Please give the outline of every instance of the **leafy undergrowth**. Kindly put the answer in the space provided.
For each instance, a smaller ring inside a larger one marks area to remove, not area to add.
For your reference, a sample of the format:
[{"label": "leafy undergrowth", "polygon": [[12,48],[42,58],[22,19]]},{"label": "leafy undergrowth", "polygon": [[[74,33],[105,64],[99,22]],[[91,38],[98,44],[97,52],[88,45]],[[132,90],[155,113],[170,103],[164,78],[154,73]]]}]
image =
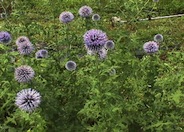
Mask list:
[{"label": "leafy undergrowth", "polygon": [[[184,98],[184,68],[183,70],[184,58],[183,48],[184,44],[184,32],[183,17],[127,23],[111,23],[111,17],[117,16],[127,20],[132,20],[142,17],[147,17],[147,9],[153,16],[183,13],[183,2],[173,0],[161,1],[157,3],[148,0],[148,5],[145,0],[131,1],[121,1],[109,2],[101,0],[97,2],[89,1],[64,1],[62,2],[58,0],[39,2],[35,0],[24,2],[16,0],[12,12],[6,19],[2,19],[0,26],[1,31],[7,31],[11,33],[12,37],[11,43],[7,45],[0,45],[0,109],[0,130],[3,132],[54,132],[84,132],[88,131],[107,132],[132,132],[169,131],[183,131],[184,127],[184,106],[183,102]],[[92,29],[99,29],[105,32],[110,40],[114,40],[115,48],[109,51],[106,59],[100,60],[98,56],[93,56],[87,55],[84,45],[83,36],[86,31]],[[27,88],[34,88],[41,94],[41,104],[34,112],[30,113],[20,110],[15,104],[16,93]],[[18,83],[15,79],[14,75],[15,69],[22,65],[29,65],[35,70],[35,78],[30,83]],[[19,36],[27,36],[36,48],[32,54],[25,56],[19,54],[15,42]],[[143,50],[143,44],[149,41],[153,41],[154,35],[158,33],[164,35],[164,41],[160,44],[159,51],[154,54],[146,54]],[[95,21],[83,19],[78,14],[78,9],[84,5],[88,5],[92,8],[94,13],[98,13],[101,17],[100,21]],[[71,23],[65,24],[61,23],[58,18],[61,12],[66,11],[71,11],[75,17]],[[48,50],[49,55],[48,58],[39,59],[35,58],[35,52],[43,48]],[[77,67],[75,71],[68,71],[65,67],[66,62],[70,60],[76,61]]]}]

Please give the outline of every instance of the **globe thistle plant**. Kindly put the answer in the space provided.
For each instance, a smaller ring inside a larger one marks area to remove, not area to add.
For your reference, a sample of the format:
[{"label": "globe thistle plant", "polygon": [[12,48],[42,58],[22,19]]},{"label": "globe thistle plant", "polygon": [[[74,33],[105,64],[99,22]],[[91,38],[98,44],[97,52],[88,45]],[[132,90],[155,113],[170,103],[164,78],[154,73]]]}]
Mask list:
[{"label": "globe thistle plant", "polygon": [[39,105],[41,101],[41,97],[40,93],[35,90],[31,88],[27,88],[29,89],[24,89],[17,93],[16,99],[15,100],[15,104],[22,110],[27,112],[31,112],[35,110],[35,107],[36,109]]},{"label": "globe thistle plant", "polygon": [[87,50],[98,51],[103,48],[108,38],[107,37],[106,33],[100,30],[94,29],[90,29],[92,30],[88,30],[83,36],[84,42],[87,49]]},{"label": "globe thistle plant", "polygon": [[98,56],[99,54],[100,59],[104,59],[108,56],[107,55],[108,50],[104,48],[102,48],[102,49],[98,51]]},{"label": "globe thistle plant", "polygon": [[16,41],[16,45],[18,46],[23,43],[30,43],[30,40],[25,36],[21,36],[19,37],[18,37]]},{"label": "globe thistle plant", "polygon": [[87,53],[89,55],[95,55],[97,52],[98,51],[90,50],[86,47]]},{"label": "globe thistle plant", "polygon": [[18,48],[17,48],[20,54],[24,55],[28,55],[32,53],[34,49],[34,47],[32,43],[30,42],[26,42],[26,41],[18,45]]},{"label": "globe thistle plant", "polygon": [[78,12],[81,17],[86,18],[90,17],[92,15],[92,11],[93,12],[91,7],[84,5],[86,6],[82,6],[79,10]]},{"label": "globe thistle plant", "polygon": [[74,17],[74,16],[71,12],[67,11],[65,11],[61,13],[59,17],[60,22],[67,24],[68,23],[72,21],[73,21]]},{"label": "globe thistle plant", "polygon": [[144,51],[147,53],[154,53],[158,51],[159,47],[159,46],[156,42],[152,41],[148,41],[150,42],[146,42],[143,46]]},{"label": "globe thistle plant", "polygon": [[115,44],[114,43],[112,40],[108,40],[107,42],[106,40],[105,47],[107,49],[114,49]]},{"label": "globe thistle plant", "polygon": [[99,21],[100,19],[100,15],[98,14],[93,14],[92,16],[92,20],[95,21]]},{"label": "globe thistle plant", "polygon": [[44,49],[40,49],[42,50],[38,50],[35,54],[35,55],[37,59],[40,58],[47,58],[48,56],[48,51]]},{"label": "globe thistle plant", "polygon": [[163,36],[160,34],[156,34],[154,37],[154,41],[158,42],[158,43],[163,41]]},{"label": "globe thistle plant", "polygon": [[11,37],[10,33],[9,33],[5,31],[1,31],[0,34],[0,43],[7,44],[11,42]]},{"label": "globe thistle plant", "polygon": [[15,69],[15,74],[14,72],[15,80],[16,80],[20,83],[26,83],[30,81],[34,78],[35,73],[33,69],[29,66],[25,65],[24,65],[22,66],[21,66]]},{"label": "globe thistle plant", "polygon": [[71,71],[75,70],[77,65],[76,64],[74,61],[69,61],[65,64],[65,68],[70,71]]}]

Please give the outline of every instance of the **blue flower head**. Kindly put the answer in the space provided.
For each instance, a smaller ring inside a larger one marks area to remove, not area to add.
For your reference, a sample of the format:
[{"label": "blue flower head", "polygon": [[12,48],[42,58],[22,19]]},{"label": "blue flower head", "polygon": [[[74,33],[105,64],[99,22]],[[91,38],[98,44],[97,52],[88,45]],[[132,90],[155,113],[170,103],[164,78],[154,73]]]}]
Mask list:
[{"label": "blue flower head", "polygon": [[14,72],[15,77],[15,81],[16,80],[20,83],[26,83],[30,81],[34,78],[35,72],[34,71],[31,67],[26,65],[23,65],[15,69],[15,74]]},{"label": "blue flower head", "polygon": [[103,47],[104,47],[105,44],[108,39],[106,33],[100,30],[94,29],[92,29],[88,31],[83,35],[84,42],[86,46],[86,48],[90,50],[97,51],[101,49]]},{"label": "blue flower head", "polygon": [[147,53],[154,53],[158,51],[159,50],[159,46],[156,42],[152,41],[148,41],[150,42],[146,42],[143,46],[144,51]]},{"label": "blue flower head", "polygon": [[82,6],[79,10],[78,12],[80,16],[86,18],[91,16],[93,11],[92,12],[92,8],[88,6],[84,5],[86,6]]},{"label": "blue flower head", "polygon": [[35,107],[36,109],[39,105],[41,101],[41,97],[40,93],[35,90],[31,88],[27,88],[29,89],[24,89],[17,93],[16,99],[15,100],[15,104],[22,110],[27,112],[31,112],[35,110]]},{"label": "blue flower head", "polygon": [[66,24],[72,21],[73,21],[74,17],[74,16],[71,12],[67,11],[65,11],[61,13],[59,17],[60,22],[62,22]]},{"label": "blue flower head", "polygon": [[0,43],[7,44],[11,42],[11,37],[10,33],[9,33],[5,31],[1,31],[0,34]]},{"label": "blue flower head", "polygon": [[154,41],[158,42],[158,43],[163,41],[163,35],[159,34],[156,34],[154,37]]},{"label": "blue flower head", "polygon": [[48,51],[44,49],[40,49],[42,50],[38,50],[35,54],[37,59],[38,58],[47,58],[48,56]]},{"label": "blue flower head", "polygon": [[115,45],[113,41],[112,40],[108,40],[107,42],[106,40],[105,47],[107,49],[114,49]]},{"label": "blue flower head", "polygon": [[100,15],[98,14],[93,14],[92,16],[92,20],[95,21],[99,21],[100,19]]},{"label": "blue flower head", "polygon": [[108,50],[104,48],[102,48],[102,49],[98,51],[99,58],[101,59],[105,59],[107,56],[107,54]]},{"label": "blue flower head", "polygon": [[25,43],[30,43],[30,41],[28,37],[24,36],[21,36],[17,38],[16,43],[17,46],[22,44]]},{"label": "blue flower head", "polygon": [[20,54],[24,55],[28,55],[32,53],[34,49],[34,48],[33,44],[29,41],[26,41],[22,43],[16,46],[19,46],[17,48]]},{"label": "blue flower head", "polygon": [[75,70],[77,66],[75,62],[73,61],[69,61],[65,64],[65,68],[70,71],[71,71]]}]

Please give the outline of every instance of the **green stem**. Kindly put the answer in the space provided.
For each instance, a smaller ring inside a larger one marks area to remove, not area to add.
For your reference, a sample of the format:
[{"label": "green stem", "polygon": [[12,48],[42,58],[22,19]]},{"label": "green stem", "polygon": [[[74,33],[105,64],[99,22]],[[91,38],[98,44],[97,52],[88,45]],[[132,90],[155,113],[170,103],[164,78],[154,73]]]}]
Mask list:
[{"label": "green stem", "polygon": [[90,18],[86,18],[84,19],[85,21],[85,28],[88,30],[90,30],[90,25],[89,27],[91,20],[90,22]]},{"label": "green stem", "polygon": [[146,2],[145,3],[135,16],[137,17],[142,11],[149,2],[149,0]]},{"label": "green stem", "polygon": [[[71,49],[71,45],[69,41],[69,24],[65,24],[65,37],[66,47],[68,47],[66,50],[66,55],[67,57]],[[68,46],[69,44],[69,48]]]}]

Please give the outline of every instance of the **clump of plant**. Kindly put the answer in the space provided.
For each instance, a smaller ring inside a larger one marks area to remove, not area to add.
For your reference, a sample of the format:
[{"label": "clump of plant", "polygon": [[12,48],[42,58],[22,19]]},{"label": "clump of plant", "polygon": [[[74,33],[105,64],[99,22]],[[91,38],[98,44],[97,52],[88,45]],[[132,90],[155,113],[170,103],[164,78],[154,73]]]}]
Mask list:
[{"label": "clump of plant", "polygon": [[[168,45],[166,42],[171,42],[167,34],[163,33],[164,37],[160,34],[156,34],[152,40],[148,42],[150,34],[143,33],[138,37],[138,26],[132,24],[116,27],[109,24],[107,20],[110,14],[103,16],[102,8],[98,9],[95,5],[95,3],[83,6],[77,4],[72,9],[67,3],[66,7],[58,8],[62,5],[59,0],[55,1],[39,2],[33,1],[16,1],[16,9],[10,20],[14,20],[16,15],[18,21],[12,22],[7,20],[0,35],[0,48],[1,54],[0,87],[0,130],[5,131],[78,131],[82,132],[89,131],[109,132],[118,131],[128,131],[132,132],[137,131],[181,131],[184,129],[183,120],[183,110],[184,106],[182,102],[183,98],[183,53],[179,51],[165,51],[161,48]],[[119,6],[116,10],[121,11],[123,6],[126,11],[130,10],[130,12],[125,12],[126,18],[132,17],[133,20],[145,15],[143,12],[152,1],[125,1],[122,6],[118,5],[123,2],[112,3],[104,7],[104,10],[114,4]],[[140,48],[145,53],[140,59],[136,58],[132,51],[135,48]],[[30,10],[32,5],[36,9],[44,9],[40,6],[45,6],[45,11],[37,10]],[[166,54],[165,60],[160,57],[163,53]],[[29,21],[29,18],[38,19],[37,21]],[[154,3],[154,8],[161,1]],[[40,13],[43,15],[33,16]],[[126,31],[130,28],[133,31]],[[132,13],[129,17],[127,14]],[[141,26],[145,27],[145,23]],[[23,13],[23,8],[26,13]],[[93,14],[96,11],[100,12]],[[156,30],[155,32],[161,32]]]}]

